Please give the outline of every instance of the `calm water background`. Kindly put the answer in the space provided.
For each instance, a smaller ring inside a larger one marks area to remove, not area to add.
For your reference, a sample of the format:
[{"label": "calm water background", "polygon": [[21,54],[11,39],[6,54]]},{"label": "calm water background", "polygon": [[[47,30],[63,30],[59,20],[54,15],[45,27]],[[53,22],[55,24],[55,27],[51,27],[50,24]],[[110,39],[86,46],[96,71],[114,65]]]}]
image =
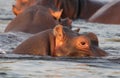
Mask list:
[{"label": "calm water background", "polygon": [[[109,25],[93,23],[87,23],[83,21],[79,20],[74,21],[73,24],[74,26],[79,27],[81,28],[80,33],[85,32],[94,32],[98,36],[99,40],[100,47],[109,53],[110,54],[106,57],[100,58],[56,58],[48,57],[28,56],[22,56],[18,55],[10,54],[13,49],[14,48],[23,41],[29,37],[33,35],[29,34],[27,34],[19,32],[17,33],[11,33],[13,32],[5,33],[3,32],[8,23],[15,17],[12,13],[11,10],[12,5],[14,2],[14,0],[0,0],[0,53],[4,53],[2,54],[0,54],[0,78],[120,78],[120,25]],[[7,53],[9,54],[4,54]]]}]

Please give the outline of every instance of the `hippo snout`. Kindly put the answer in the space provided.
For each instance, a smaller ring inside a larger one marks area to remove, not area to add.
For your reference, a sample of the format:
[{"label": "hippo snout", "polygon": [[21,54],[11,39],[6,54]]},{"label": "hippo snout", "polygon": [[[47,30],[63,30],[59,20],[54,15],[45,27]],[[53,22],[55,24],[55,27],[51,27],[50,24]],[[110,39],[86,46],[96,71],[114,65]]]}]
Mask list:
[{"label": "hippo snout", "polygon": [[107,52],[98,47],[94,46],[91,48],[91,54],[94,56],[106,56],[107,54]]},{"label": "hippo snout", "polygon": [[79,57],[98,57],[105,56],[108,54],[103,50],[101,49],[98,44],[98,40],[96,35],[92,33],[90,33],[86,35],[82,35],[78,37],[74,38],[72,44],[75,44],[72,46],[75,46],[74,50],[70,52],[68,56]]},{"label": "hippo snout", "polygon": [[84,51],[72,52],[68,54],[68,56],[73,57],[102,57],[107,55],[107,53],[103,50],[97,47]]}]

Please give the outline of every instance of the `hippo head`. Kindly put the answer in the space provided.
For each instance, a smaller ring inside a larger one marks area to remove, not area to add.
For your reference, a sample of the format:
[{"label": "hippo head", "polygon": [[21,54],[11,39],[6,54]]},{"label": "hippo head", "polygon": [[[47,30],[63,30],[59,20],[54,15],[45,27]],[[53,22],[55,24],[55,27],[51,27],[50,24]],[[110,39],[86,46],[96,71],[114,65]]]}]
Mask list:
[{"label": "hippo head", "polygon": [[35,0],[16,0],[16,4],[14,6],[13,4],[12,10],[15,15],[17,15],[21,13],[27,8],[30,6],[32,6],[34,4]]},{"label": "hippo head", "polygon": [[[54,12],[50,9],[50,12],[52,12],[52,15],[55,16],[56,19],[59,19],[63,10],[58,10],[59,8],[55,7],[53,3],[51,3],[55,1],[49,0],[16,0],[16,2],[14,6],[13,4],[12,10],[13,12],[16,16],[22,13],[23,11],[31,6],[36,5],[43,6],[47,8],[52,8],[53,9],[57,11]],[[53,6],[54,6],[54,7],[53,8]],[[56,9],[57,9],[57,10],[56,10]]]},{"label": "hippo head", "polygon": [[62,28],[62,26],[57,26],[54,28],[55,42],[55,49],[53,53],[53,56],[63,56],[78,57],[83,57],[98,56],[103,56],[107,55],[106,52],[99,48],[98,44],[98,40],[97,36],[93,33],[79,34],[78,34],[73,31]]}]

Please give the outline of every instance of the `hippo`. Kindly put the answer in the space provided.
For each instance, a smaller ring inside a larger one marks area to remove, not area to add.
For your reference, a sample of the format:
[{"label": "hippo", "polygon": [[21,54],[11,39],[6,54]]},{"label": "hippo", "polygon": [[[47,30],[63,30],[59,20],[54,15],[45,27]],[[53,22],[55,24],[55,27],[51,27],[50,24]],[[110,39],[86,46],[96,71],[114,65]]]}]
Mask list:
[{"label": "hippo", "polygon": [[88,21],[91,22],[101,23],[108,24],[120,24],[120,10],[119,12],[120,6],[120,0],[116,0],[114,1],[113,1],[107,4],[100,9],[91,17],[90,17]]},{"label": "hippo", "polygon": [[[85,12],[81,10],[80,14],[78,11],[78,7],[75,6],[79,3],[77,2],[80,2],[79,6],[83,7],[82,4],[84,4],[84,7],[86,2],[90,4],[91,7],[93,3],[94,4],[98,4],[99,2],[100,1],[88,0],[83,0],[85,1],[81,0],[80,1],[78,0],[68,0],[70,1],[64,0],[16,0],[16,5],[13,5],[13,10],[14,14],[18,15],[8,24],[8,25],[5,30],[5,32],[14,31],[12,32],[18,31],[28,33],[34,34],[45,30],[47,29],[54,28],[54,26],[58,24],[59,23],[64,25],[62,26],[67,26],[65,25],[66,23],[69,28],[70,28],[71,24],[70,20],[74,18],[74,17],[77,18],[76,15],[81,16],[82,18],[81,14],[86,14]],[[67,19],[66,18],[67,22],[63,22],[66,20],[60,22],[59,18],[60,19],[65,18],[68,17],[71,19]],[[101,6],[104,3],[100,3]],[[87,15],[83,15],[83,16],[87,16],[88,14]]]},{"label": "hippo", "polygon": [[72,19],[78,19],[79,18],[87,20],[88,19],[99,9],[103,6],[109,2],[113,1],[111,0],[103,0],[105,1],[101,0],[56,0],[57,3],[55,4],[61,4],[60,7],[61,8],[63,9],[62,17],[68,17]]},{"label": "hippo", "polygon": [[28,33],[34,34],[45,30],[47,29],[54,28],[54,26],[58,24],[59,23],[69,27],[70,28],[71,28],[72,20],[68,18],[64,18],[64,19],[61,18],[62,10],[63,9],[55,11],[50,8],[48,8],[38,5],[34,5],[36,6],[32,6],[27,9],[23,12],[15,17],[8,25],[5,30],[5,32],[10,32],[8,31],[16,32],[16,31]]},{"label": "hippo", "polygon": [[[43,6],[47,8],[52,8],[53,10],[53,6],[55,10],[55,5],[51,5],[53,4],[53,0],[16,0],[16,4],[14,5],[13,6],[12,10],[15,15],[18,15],[23,12],[28,8],[30,8],[28,7],[35,5],[33,6],[38,5]],[[49,5],[48,6],[48,4],[49,4]]]},{"label": "hippo", "polygon": [[[10,32],[8,31],[17,32],[17,31],[22,32],[29,33],[33,34],[43,31],[47,29],[53,28],[54,26],[58,24],[62,24],[64,26],[68,26],[68,28],[71,28],[72,21],[71,19],[67,17],[65,18],[61,18],[61,15],[63,11],[63,9],[57,9],[53,8],[52,10],[52,5],[48,7],[47,6],[45,7],[41,5],[37,4],[35,4],[35,5],[27,7],[24,11],[17,15],[8,25],[5,30],[5,32]],[[30,1],[29,2],[33,0],[17,0],[17,4],[16,2],[17,6],[20,2],[25,2],[20,5],[27,3],[26,1]],[[44,3],[46,2],[42,3],[40,4],[46,4]]]},{"label": "hippo", "polygon": [[47,9],[41,6],[33,6],[31,7],[27,9],[25,9],[27,10],[23,12],[16,17],[10,22],[5,30],[5,32],[13,31],[12,32],[18,31],[27,33],[31,33],[33,34],[47,29],[52,28],[57,24],[57,23],[50,13]]},{"label": "hippo", "polygon": [[99,9],[104,5],[107,3],[113,1],[111,0],[101,0],[103,1],[99,0],[16,0],[16,4],[14,6],[13,4],[13,9],[12,9],[14,14],[17,15],[18,15],[24,11],[26,9],[31,6],[36,5],[41,5],[48,8],[57,9],[55,8],[59,9],[63,9],[62,18],[69,17],[71,19],[75,19],[79,18],[84,19],[88,19],[90,17]]},{"label": "hippo", "polygon": [[106,56],[107,54],[104,50],[100,49],[98,45],[98,40],[97,36],[93,33],[80,34],[77,32],[71,30],[67,27],[63,26],[59,24],[57,25],[52,29],[48,29],[44,31],[38,33],[29,38],[16,47],[13,51],[13,53],[17,54],[26,55],[31,55],[44,56],[61,57],[95,57],[93,56],[98,57]]}]

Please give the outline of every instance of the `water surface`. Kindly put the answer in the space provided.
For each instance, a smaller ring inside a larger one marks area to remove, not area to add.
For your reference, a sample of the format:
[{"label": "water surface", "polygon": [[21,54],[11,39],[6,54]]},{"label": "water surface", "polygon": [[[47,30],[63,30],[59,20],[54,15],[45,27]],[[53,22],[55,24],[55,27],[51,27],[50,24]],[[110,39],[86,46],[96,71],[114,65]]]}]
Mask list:
[{"label": "water surface", "polygon": [[[79,20],[77,20],[73,22],[73,26],[80,28],[80,33],[87,32],[93,32],[98,36],[99,40],[99,44],[100,48],[104,49],[109,55],[107,57],[97,58],[99,57],[93,58],[67,58],[63,57],[59,58],[55,58],[47,56],[46,57],[34,56],[23,56],[11,54],[11,51],[18,45],[23,41],[33,35],[20,32],[14,33],[13,32],[5,33],[3,32],[8,23],[15,17],[12,13],[11,8],[11,7],[14,2],[14,0],[0,0],[0,53],[4,53],[2,54],[0,54],[0,78],[120,78],[120,25],[99,24],[97,23],[87,23],[83,21]],[[6,53],[8,54],[3,54]]]}]

